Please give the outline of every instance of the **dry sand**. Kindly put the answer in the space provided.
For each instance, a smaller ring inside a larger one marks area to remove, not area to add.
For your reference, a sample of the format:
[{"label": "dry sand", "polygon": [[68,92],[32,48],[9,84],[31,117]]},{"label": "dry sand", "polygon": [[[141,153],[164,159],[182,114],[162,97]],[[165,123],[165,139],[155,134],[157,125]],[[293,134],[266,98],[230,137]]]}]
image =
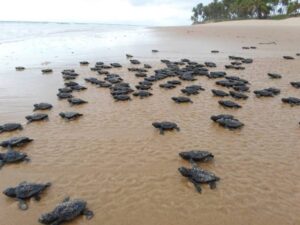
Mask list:
[{"label": "dry sand", "polygon": [[[152,28],[148,31],[152,37],[151,41],[133,47],[120,49],[120,58],[124,58],[125,52],[132,53],[144,63],[149,63],[156,68],[164,67],[158,60],[164,57],[173,60],[189,58],[198,62],[213,61],[219,66],[213,70],[224,70],[224,65],[229,62],[228,55],[234,55],[254,58],[254,63],[246,66],[244,71],[226,71],[230,75],[236,75],[251,81],[251,89],[248,100],[236,101],[244,107],[238,110],[224,109],[217,104],[218,98],[212,96],[210,89],[215,88],[221,89],[205,77],[200,77],[194,82],[183,82],[182,86],[172,90],[162,90],[157,85],[167,80],[155,83],[153,87],[153,96],[142,100],[134,98],[131,102],[114,102],[107,89],[101,89],[84,83],[83,78],[91,76],[100,78],[87,67],[80,67],[77,62],[65,62],[66,66],[62,67],[53,62],[48,66],[54,68],[54,74],[42,75],[39,67],[33,67],[21,72],[9,71],[1,74],[1,102],[0,123],[25,121],[24,117],[32,113],[32,104],[42,101],[50,102],[55,106],[49,113],[50,121],[26,125],[24,130],[0,135],[1,140],[14,136],[25,135],[35,139],[32,143],[21,149],[30,156],[32,162],[6,166],[0,172],[0,190],[25,180],[39,182],[52,182],[53,186],[43,194],[41,202],[30,201],[28,211],[24,212],[17,209],[17,203],[2,195],[0,199],[0,225],[38,224],[37,219],[42,213],[50,210],[67,195],[87,200],[90,209],[94,210],[95,218],[88,222],[82,217],[71,224],[110,225],[183,225],[187,224],[192,225],[299,225],[300,191],[300,148],[299,108],[281,104],[281,98],[291,96],[300,97],[300,91],[288,85],[290,81],[300,81],[300,57],[294,55],[300,51],[300,22],[298,18],[284,21],[250,21],[228,22],[187,27]],[[179,158],[178,152],[191,149],[210,150],[215,156],[214,162],[201,164],[204,168],[215,172],[221,179],[215,190],[210,190],[205,184],[201,195],[196,193],[193,186],[177,172],[177,167],[190,165]],[[70,107],[66,101],[56,100],[56,89],[64,85],[59,71],[72,67],[80,74],[79,82],[87,86],[88,90],[73,95],[88,101],[87,105]],[[245,127],[237,131],[226,130],[211,122],[210,115],[229,112],[245,123]],[[195,104],[178,105],[171,101],[170,97],[180,95],[180,88],[193,83],[202,85],[206,90],[199,95],[191,97]],[[182,131],[167,133],[163,136],[151,126],[152,121],[167,120],[177,122]],[[251,91],[268,87],[276,87],[282,89],[279,97],[257,99]],[[78,121],[66,122],[59,118],[58,112],[72,110],[85,114]],[[123,68],[113,70],[133,85],[142,80],[126,70],[128,63],[123,63]],[[104,57],[107,62],[123,61],[117,57],[110,61],[107,54],[93,52],[85,58],[93,64]],[[282,74],[283,78],[279,80],[270,80],[267,75],[268,71]],[[253,46],[257,46],[257,50],[242,50],[241,46]],[[288,61],[281,58],[285,55],[295,56],[295,60]],[[149,53],[151,49],[159,49],[160,53],[154,54]],[[213,49],[221,50],[219,54],[210,54]],[[261,42],[277,42],[270,45],[260,45]],[[23,65],[21,60],[17,65]]]}]

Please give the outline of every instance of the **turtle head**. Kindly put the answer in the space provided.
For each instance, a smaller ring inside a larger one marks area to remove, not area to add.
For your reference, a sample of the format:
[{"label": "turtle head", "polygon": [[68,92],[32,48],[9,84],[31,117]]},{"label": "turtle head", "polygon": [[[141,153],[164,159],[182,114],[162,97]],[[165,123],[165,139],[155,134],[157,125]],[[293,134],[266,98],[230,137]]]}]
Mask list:
[{"label": "turtle head", "polygon": [[57,219],[55,215],[56,214],[50,213],[45,213],[44,215],[43,213],[39,219],[39,222],[43,224],[51,224]]},{"label": "turtle head", "polygon": [[156,128],[160,128],[160,123],[159,122],[155,122],[151,124]]},{"label": "turtle head", "polygon": [[60,115],[60,116],[64,118],[65,116],[66,115],[62,112],[58,114]]},{"label": "turtle head", "polygon": [[9,197],[13,197],[12,198],[16,197],[16,193],[15,188],[8,188],[4,190],[3,193],[4,194]]},{"label": "turtle head", "polygon": [[189,177],[190,175],[190,170],[184,167],[180,167],[179,169],[178,167],[178,171],[182,174],[181,175],[185,177]]}]

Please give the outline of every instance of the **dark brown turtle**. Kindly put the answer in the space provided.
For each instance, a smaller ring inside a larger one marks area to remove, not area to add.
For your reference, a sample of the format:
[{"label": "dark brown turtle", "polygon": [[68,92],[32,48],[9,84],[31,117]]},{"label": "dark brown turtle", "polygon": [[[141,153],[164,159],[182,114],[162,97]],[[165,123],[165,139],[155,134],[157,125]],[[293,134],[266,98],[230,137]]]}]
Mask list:
[{"label": "dark brown turtle", "polygon": [[70,200],[70,198],[66,198],[63,202],[57,205],[51,212],[43,214],[40,216],[39,221],[40,223],[48,225],[59,225],[65,222],[68,222],[73,220],[81,215],[85,215],[88,220],[92,218],[95,214],[87,208],[87,202],[83,200],[78,199]]},{"label": "dark brown turtle", "polygon": [[19,208],[22,210],[27,210],[28,208],[27,204],[25,201],[33,197],[36,201],[40,200],[40,194],[46,189],[51,186],[51,183],[47,183],[45,184],[33,183],[23,182],[18,185],[19,186],[14,187],[10,187],[4,190],[3,193],[4,194],[9,197],[11,198],[15,198],[19,203]]}]

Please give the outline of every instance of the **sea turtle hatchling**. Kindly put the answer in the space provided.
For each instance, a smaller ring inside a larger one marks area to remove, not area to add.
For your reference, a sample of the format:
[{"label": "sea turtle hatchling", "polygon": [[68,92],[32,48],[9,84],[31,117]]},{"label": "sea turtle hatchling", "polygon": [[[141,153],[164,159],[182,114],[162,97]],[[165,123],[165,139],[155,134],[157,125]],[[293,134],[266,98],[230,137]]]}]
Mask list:
[{"label": "sea turtle hatchling", "polygon": [[81,215],[85,215],[88,220],[91,219],[94,215],[94,213],[87,208],[87,202],[83,200],[78,199],[70,200],[70,198],[66,198],[63,202],[58,204],[51,212],[43,214],[40,216],[39,221],[40,223],[50,225],[58,225],[64,222],[67,222],[72,220],[76,218]]},{"label": "sea turtle hatchling", "polygon": [[21,71],[25,70],[25,67],[21,66],[17,66],[16,68],[15,66],[16,71]]},{"label": "sea turtle hatchling", "polygon": [[211,153],[207,151],[195,150],[190,150],[192,151],[188,151],[180,152],[179,155],[180,157],[191,162],[192,164],[192,165],[196,162],[204,162],[211,161],[214,157],[215,156]]},{"label": "sea turtle hatchling", "polygon": [[29,161],[27,154],[16,151],[10,148],[7,152],[4,153],[0,153],[0,168],[6,164],[16,163],[18,162],[25,161]]},{"label": "sea turtle hatchling", "polygon": [[289,97],[287,98],[282,98],[282,102],[285,103],[287,103],[291,105],[292,106],[296,105],[300,105],[300,99],[295,97]]},{"label": "sea turtle hatchling", "polygon": [[273,79],[278,79],[282,78],[282,75],[275,73],[268,73],[268,76]]},{"label": "sea turtle hatchling", "polygon": [[5,147],[19,147],[23,145],[32,141],[34,140],[27,137],[22,136],[20,137],[14,137],[7,140],[1,142],[0,145],[0,146]]},{"label": "sea turtle hatchling", "polygon": [[294,87],[298,89],[300,88],[300,82],[299,81],[297,82],[290,82],[290,84]]},{"label": "sea turtle hatchling", "polygon": [[74,120],[82,116],[83,116],[83,114],[75,112],[62,112],[58,114],[64,119],[69,120]]},{"label": "sea turtle hatchling", "polygon": [[180,97],[173,97],[171,98],[174,102],[179,103],[193,103],[193,102],[190,98],[182,96],[178,96]]},{"label": "sea turtle hatchling", "polygon": [[144,90],[139,90],[141,91],[137,91],[133,93],[134,94],[132,95],[137,97],[138,95],[141,99],[147,97],[154,95],[152,93]]},{"label": "sea turtle hatchling", "polygon": [[51,73],[53,72],[53,70],[48,68],[46,69],[42,69],[42,73],[44,74]]},{"label": "sea turtle hatchling", "polygon": [[219,104],[224,107],[231,108],[240,108],[243,107],[238,104],[232,101],[228,100],[222,101],[224,100],[221,100],[217,102],[219,103]]},{"label": "sea turtle hatchling", "polygon": [[51,104],[42,102],[42,103],[35,104],[33,105],[34,107],[34,111],[39,110],[48,110],[52,108],[53,106]]},{"label": "sea turtle hatchling", "polygon": [[61,99],[66,99],[71,98],[74,96],[72,94],[68,93],[61,92],[57,94],[58,98]]},{"label": "sea turtle hatchling", "polygon": [[21,182],[18,186],[14,187],[10,187],[4,190],[3,192],[7,197],[14,198],[18,201],[19,201],[19,208],[22,210],[27,210],[28,208],[27,204],[25,201],[33,197],[36,201],[40,200],[40,194],[46,189],[51,186],[51,183],[42,184],[38,183]]},{"label": "sea turtle hatchling", "polygon": [[221,97],[225,97],[230,95],[224,91],[215,89],[213,89],[211,90],[214,96]]},{"label": "sea turtle hatchling", "polygon": [[176,123],[164,121],[162,122],[155,122],[151,124],[156,128],[160,130],[160,134],[162,134],[163,136],[164,132],[165,131],[170,131],[176,129],[174,130],[180,131],[180,129],[177,125]]},{"label": "sea turtle hatchling", "polygon": [[23,128],[21,124],[17,123],[5,123],[7,124],[0,125],[0,133],[7,132],[15,131],[16,130],[22,130]]},{"label": "sea turtle hatchling", "polygon": [[194,185],[197,191],[200,193],[202,192],[201,185],[206,183],[209,184],[210,188],[212,189],[216,188],[216,182],[220,180],[220,178],[216,176],[216,175],[209,171],[207,171],[199,167],[193,166],[192,168],[180,167],[178,170],[182,176],[187,177]]},{"label": "sea turtle hatchling", "polygon": [[211,120],[212,120],[225,128],[232,130],[240,128],[244,126],[244,124],[237,119],[232,115],[226,114],[221,114],[219,115],[215,115],[211,116]]},{"label": "sea turtle hatchling", "polygon": [[88,102],[79,98],[69,98],[68,101],[71,105],[79,105],[88,103]]},{"label": "sea turtle hatchling", "polygon": [[49,118],[47,114],[41,113],[34,113],[36,114],[26,116],[25,118],[27,119],[28,123],[34,122],[37,121],[48,120]]}]

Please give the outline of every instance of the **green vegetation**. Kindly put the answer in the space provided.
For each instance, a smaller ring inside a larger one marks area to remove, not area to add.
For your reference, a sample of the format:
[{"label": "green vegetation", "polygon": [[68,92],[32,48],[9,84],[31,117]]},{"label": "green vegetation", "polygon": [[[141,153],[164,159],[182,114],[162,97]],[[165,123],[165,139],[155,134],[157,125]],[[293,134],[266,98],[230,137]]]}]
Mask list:
[{"label": "green vegetation", "polygon": [[219,21],[241,19],[268,19],[266,18],[275,19],[281,19],[299,15],[300,9],[300,5],[299,0],[214,0],[210,4],[204,5],[201,3],[192,9],[193,14],[191,18],[194,24],[211,21]]}]

